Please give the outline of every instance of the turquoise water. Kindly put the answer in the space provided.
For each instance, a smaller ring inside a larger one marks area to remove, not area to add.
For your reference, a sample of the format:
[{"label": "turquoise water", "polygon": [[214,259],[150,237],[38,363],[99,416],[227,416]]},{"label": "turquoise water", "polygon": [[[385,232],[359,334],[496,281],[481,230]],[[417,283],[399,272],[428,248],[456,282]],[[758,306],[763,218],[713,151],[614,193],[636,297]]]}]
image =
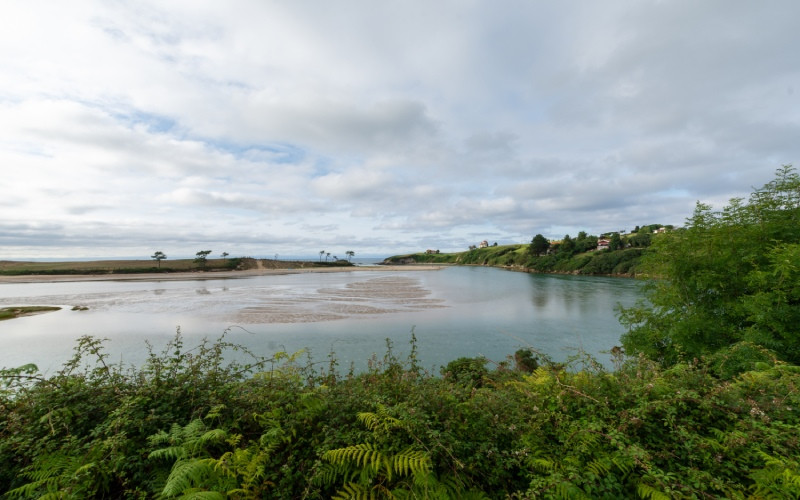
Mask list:
[{"label": "turquoise water", "polygon": [[[0,322],[0,367],[10,367],[32,362],[51,373],[70,357],[75,339],[85,334],[109,339],[107,349],[113,362],[138,365],[146,358],[146,340],[158,350],[172,338],[179,326],[188,346],[205,337],[215,339],[228,329],[227,338],[266,356],[280,350],[310,349],[314,361],[324,362],[333,350],[342,368],[363,369],[373,352],[382,358],[389,337],[397,354],[407,354],[412,330],[416,335],[421,365],[438,372],[439,367],[460,356],[484,356],[498,363],[522,347],[532,347],[560,361],[582,349],[608,365],[610,356],[603,353],[618,343],[623,330],[616,319],[615,305],[632,305],[640,296],[640,283],[620,278],[525,274],[483,267],[450,267],[435,271],[364,271],[278,275],[225,280],[132,282],[126,281],[14,284],[0,284],[0,305],[63,305],[62,311]],[[74,305],[88,306],[88,311],[70,311]]]}]

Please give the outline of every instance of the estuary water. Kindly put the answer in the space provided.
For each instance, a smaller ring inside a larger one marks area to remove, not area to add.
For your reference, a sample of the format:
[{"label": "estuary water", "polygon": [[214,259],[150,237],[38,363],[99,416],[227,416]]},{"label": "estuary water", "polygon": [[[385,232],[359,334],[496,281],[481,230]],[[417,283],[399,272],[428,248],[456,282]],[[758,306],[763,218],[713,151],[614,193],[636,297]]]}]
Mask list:
[{"label": "estuary water", "polygon": [[[499,363],[520,348],[532,347],[560,361],[582,350],[609,366],[608,350],[618,344],[623,329],[616,319],[615,306],[630,306],[641,296],[639,282],[622,278],[528,274],[483,267],[447,267],[439,270],[361,271],[254,276],[245,278],[186,281],[104,281],[0,284],[0,306],[23,305],[61,305],[63,310],[0,322],[0,367],[14,367],[33,362],[45,373],[53,373],[70,357],[77,338],[86,335],[109,339],[105,344],[111,362],[138,365],[146,359],[148,341],[159,353],[179,328],[187,346],[197,345],[204,337],[213,340],[225,333],[226,340],[246,346],[259,355],[268,356],[277,351],[310,350],[314,362],[326,362],[329,353],[334,352],[341,369],[364,370],[371,355],[384,356],[387,338],[392,340],[394,353],[402,357],[408,353],[412,330],[417,339],[418,359],[423,367],[436,371],[448,362],[462,356],[482,356]],[[72,310],[74,305],[89,308],[81,311]]]}]

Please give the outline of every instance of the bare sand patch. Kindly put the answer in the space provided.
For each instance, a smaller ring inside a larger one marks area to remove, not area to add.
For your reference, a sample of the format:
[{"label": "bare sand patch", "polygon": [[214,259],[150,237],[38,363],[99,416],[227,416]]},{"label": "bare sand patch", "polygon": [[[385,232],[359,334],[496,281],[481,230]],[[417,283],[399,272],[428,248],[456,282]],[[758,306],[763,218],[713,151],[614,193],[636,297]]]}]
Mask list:
[{"label": "bare sand patch", "polygon": [[431,292],[422,286],[418,279],[406,276],[385,276],[349,283],[340,288],[327,287],[289,297],[266,294],[253,298],[260,303],[240,309],[231,319],[239,323],[291,323],[327,321],[358,317],[364,317],[445,307],[444,300],[430,297]]},{"label": "bare sand patch", "polygon": [[37,283],[60,282],[103,281],[188,281],[245,278],[254,276],[311,273],[388,271],[431,271],[440,269],[444,266],[430,265],[375,265],[372,266],[332,267],[285,269],[268,269],[264,268],[241,271],[209,271],[162,273],[112,274],[60,275],[32,275],[0,276],[0,283]]}]

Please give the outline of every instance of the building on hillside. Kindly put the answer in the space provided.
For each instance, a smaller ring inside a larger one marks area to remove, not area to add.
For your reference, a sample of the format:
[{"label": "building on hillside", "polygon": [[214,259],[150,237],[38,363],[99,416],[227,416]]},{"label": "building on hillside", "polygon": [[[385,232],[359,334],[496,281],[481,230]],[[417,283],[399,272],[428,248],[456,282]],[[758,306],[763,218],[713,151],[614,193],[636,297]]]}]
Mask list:
[{"label": "building on hillside", "polygon": [[608,249],[610,244],[610,240],[604,239],[599,239],[598,242],[597,248],[598,252],[599,250]]},{"label": "building on hillside", "polygon": [[487,240],[483,240],[479,245],[479,248],[488,248],[489,244]]}]

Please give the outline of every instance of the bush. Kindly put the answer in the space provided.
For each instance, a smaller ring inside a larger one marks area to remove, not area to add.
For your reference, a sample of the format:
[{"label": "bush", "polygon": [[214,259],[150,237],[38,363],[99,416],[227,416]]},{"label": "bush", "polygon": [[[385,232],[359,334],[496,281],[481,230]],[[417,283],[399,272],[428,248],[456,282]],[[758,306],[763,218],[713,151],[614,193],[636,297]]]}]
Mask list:
[{"label": "bush", "polygon": [[448,364],[440,370],[444,377],[457,383],[477,387],[482,386],[484,378],[488,375],[488,371],[485,366],[487,362],[486,358],[482,357],[472,358],[466,357],[462,357],[448,363]]},{"label": "bush", "polygon": [[[333,498],[337,497],[490,498],[587,497],[593,498],[796,497],[800,494],[800,443],[796,437],[800,418],[800,367],[755,360],[760,350],[743,344],[716,358],[662,368],[643,357],[622,360],[618,370],[610,373],[583,355],[560,366],[545,362],[539,367],[532,350],[523,348],[514,354],[519,370],[487,370],[485,358],[458,358],[442,369],[443,377],[431,376],[417,366],[414,339],[408,359],[397,359],[389,343],[384,358],[374,358],[365,372],[340,376],[332,357],[327,371],[286,352],[262,359],[220,339],[187,349],[178,335],[163,353],[152,353],[145,367],[127,370],[108,364],[101,340],[85,337],[78,342],[75,356],[56,374],[46,378],[32,366],[0,370],[0,493],[6,497],[135,498],[191,496],[207,498]],[[724,381],[716,377],[739,359],[756,367]],[[243,362],[224,361],[234,355]]]}]

